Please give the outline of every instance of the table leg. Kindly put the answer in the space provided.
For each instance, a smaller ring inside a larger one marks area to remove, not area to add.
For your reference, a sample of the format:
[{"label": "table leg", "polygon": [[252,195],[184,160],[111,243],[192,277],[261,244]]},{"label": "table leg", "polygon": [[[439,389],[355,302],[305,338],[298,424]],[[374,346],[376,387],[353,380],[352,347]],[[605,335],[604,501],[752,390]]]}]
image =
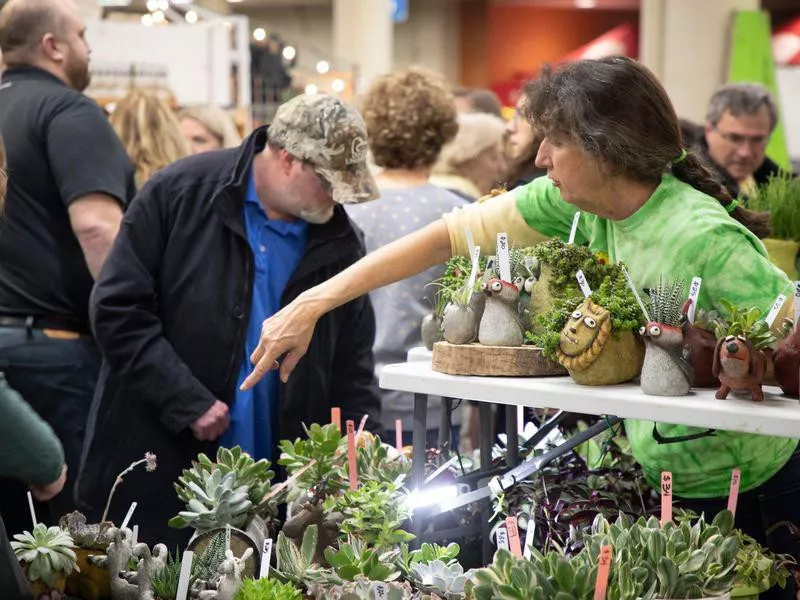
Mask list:
[{"label": "table leg", "polygon": [[509,468],[516,467],[519,463],[519,439],[517,425],[517,412],[521,409],[516,406],[506,405],[505,421],[507,440],[507,454],[506,463]]},{"label": "table leg", "polygon": [[480,403],[479,408],[480,424],[479,422],[480,436],[479,444],[480,450],[480,470],[487,470],[491,468],[491,452],[493,440],[493,432],[492,405],[488,403]]},{"label": "table leg", "polygon": [[439,428],[439,448],[444,448],[446,443],[447,450],[453,450],[452,446],[451,415],[453,403],[453,398],[442,398],[442,410]]},{"label": "table leg", "polygon": [[414,394],[414,412],[412,448],[411,489],[418,489],[422,488],[425,476],[425,468],[427,445],[427,406],[428,398],[427,394]]}]

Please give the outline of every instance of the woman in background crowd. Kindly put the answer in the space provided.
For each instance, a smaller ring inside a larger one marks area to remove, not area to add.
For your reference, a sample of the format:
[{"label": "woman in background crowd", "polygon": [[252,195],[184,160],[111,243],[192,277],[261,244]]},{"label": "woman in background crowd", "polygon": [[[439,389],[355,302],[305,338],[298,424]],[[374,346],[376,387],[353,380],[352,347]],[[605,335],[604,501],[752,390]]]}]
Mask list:
[{"label": "woman in background crowd", "polygon": [[[367,251],[371,252],[403,236],[440,219],[443,214],[467,203],[462,198],[429,183],[431,169],[444,145],[455,137],[458,125],[453,97],[447,85],[440,77],[416,67],[403,72],[384,76],[375,81],[363,99],[361,110],[367,125],[370,147],[376,166],[381,169],[375,177],[382,196],[375,202],[347,206],[348,214],[364,233]],[[405,362],[408,349],[421,345],[421,321],[432,309],[432,292],[426,285],[443,274],[443,267],[436,266],[408,279],[375,291],[371,297],[376,316],[376,336],[374,346],[376,374],[387,364]],[[382,390],[382,421],[387,431],[394,431],[396,419],[402,419],[405,443],[410,443],[413,419],[413,395],[404,392]],[[441,402],[430,402],[428,414],[428,443],[436,447],[441,411]],[[454,420],[454,431],[459,427],[457,416]]]},{"label": "woman in background crowd", "polygon": [[500,118],[486,113],[463,113],[458,116],[458,133],[453,141],[444,147],[434,168],[431,183],[448,190],[469,201],[474,201],[490,192],[502,176],[506,168],[506,162],[504,148],[505,124]]},{"label": "woman in background crowd", "polygon": [[153,95],[139,91],[133,91],[120,101],[111,115],[110,122],[121,140],[136,170],[136,182],[138,189],[157,171],[188,154],[188,147],[183,137],[175,114],[166,102]]},{"label": "woman in background crowd", "polygon": [[239,146],[243,141],[232,118],[221,108],[211,105],[202,105],[184,108],[179,114],[180,129],[189,146],[191,154],[196,154],[219,149]]},{"label": "woman in background crowd", "polygon": [[531,125],[524,117],[524,96],[522,96],[516,105],[513,117],[509,120],[506,126],[507,137],[506,142],[506,151],[508,159],[508,169],[503,179],[506,189],[510,190],[528,183],[537,177],[546,175],[546,170],[536,167],[535,160],[541,140]]}]

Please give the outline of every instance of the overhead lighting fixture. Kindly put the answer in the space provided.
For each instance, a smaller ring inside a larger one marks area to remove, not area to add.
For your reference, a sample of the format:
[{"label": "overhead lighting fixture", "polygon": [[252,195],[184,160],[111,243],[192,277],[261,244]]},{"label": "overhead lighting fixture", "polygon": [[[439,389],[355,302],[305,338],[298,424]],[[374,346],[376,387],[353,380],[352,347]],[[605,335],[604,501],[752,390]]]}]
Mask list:
[{"label": "overhead lighting fixture", "polygon": [[296,56],[296,49],[292,46],[285,46],[283,49],[282,54],[285,59],[289,61],[293,60]]},{"label": "overhead lighting fixture", "polygon": [[258,27],[260,28],[256,28],[253,32],[253,38],[257,41],[263,41],[265,40],[267,36],[266,32],[264,28]]},{"label": "overhead lighting fixture", "polygon": [[190,10],[185,13],[184,17],[187,23],[192,24],[198,23],[197,22],[199,17],[197,12],[193,10]]},{"label": "overhead lighting fixture", "polygon": [[330,70],[330,65],[327,61],[323,60],[321,60],[316,64],[316,69],[319,74],[325,74],[329,72]]}]

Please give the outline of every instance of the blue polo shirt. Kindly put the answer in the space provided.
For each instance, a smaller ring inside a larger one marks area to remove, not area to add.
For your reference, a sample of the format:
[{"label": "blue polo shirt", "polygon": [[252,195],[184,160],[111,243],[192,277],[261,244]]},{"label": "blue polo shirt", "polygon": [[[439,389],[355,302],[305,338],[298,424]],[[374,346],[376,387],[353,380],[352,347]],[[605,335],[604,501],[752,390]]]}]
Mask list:
[{"label": "blue polo shirt", "polygon": [[[306,248],[308,223],[300,219],[291,222],[269,219],[256,193],[252,172],[243,208],[243,215],[248,241],[254,256],[255,274],[252,292],[252,305],[239,377],[239,385],[253,368],[249,358],[260,340],[262,322],[280,309],[282,295]],[[271,370],[256,386],[247,391],[238,390],[230,410],[231,426],[220,439],[220,445],[227,447],[240,446],[256,460],[263,458],[273,460],[278,439],[277,422],[280,382],[277,370]]]}]

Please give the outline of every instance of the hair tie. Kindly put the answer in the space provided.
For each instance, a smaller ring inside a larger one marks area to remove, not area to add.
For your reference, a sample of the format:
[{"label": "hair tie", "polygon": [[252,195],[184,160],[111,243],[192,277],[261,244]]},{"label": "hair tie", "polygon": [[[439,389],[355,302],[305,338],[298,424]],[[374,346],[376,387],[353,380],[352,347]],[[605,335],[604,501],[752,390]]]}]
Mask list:
[{"label": "hair tie", "polygon": [[679,155],[671,164],[676,165],[682,162],[687,158],[688,154],[686,149],[682,149]]},{"label": "hair tie", "polygon": [[738,200],[734,199],[726,205],[725,206],[726,211],[730,214],[731,213],[737,208],[739,204]]}]

